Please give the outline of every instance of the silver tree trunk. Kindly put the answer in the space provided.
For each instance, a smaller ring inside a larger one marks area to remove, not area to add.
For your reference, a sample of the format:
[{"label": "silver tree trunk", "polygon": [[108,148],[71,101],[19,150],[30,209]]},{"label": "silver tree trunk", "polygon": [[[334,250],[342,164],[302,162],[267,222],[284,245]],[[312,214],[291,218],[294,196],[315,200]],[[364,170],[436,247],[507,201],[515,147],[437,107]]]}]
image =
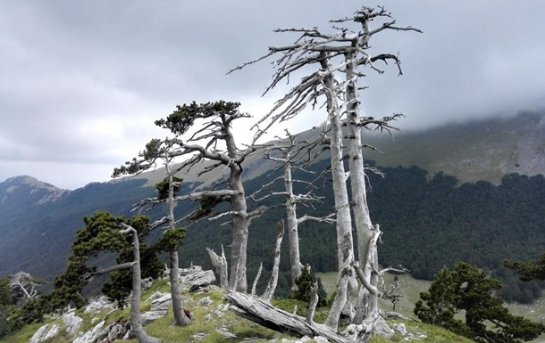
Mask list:
[{"label": "silver tree trunk", "polygon": [[[170,271],[169,276],[170,280],[171,298],[173,306],[173,315],[175,320],[175,324],[179,326],[185,326],[190,323],[190,319],[185,314],[183,310],[181,290],[180,280],[178,246],[174,250],[169,253],[170,257]],[[169,230],[175,230],[174,211],[174,192],[173,177],[172,173],[169,173],[169,183],[168,204]]]},{"label": "silver tree trunk", "polygon": [[[356,69],[358,61],[353,51],[348,51],[345,56],[347,62],[346,69],[346,95],[347,107],[346,132],[349,158],[350,184],[352,195],[351,201],[357,235],[358,255],[358,259],[363,270],[367,282],[376,287],[376,279],[372,279],[372,275],[373,265],[378,268],[378,264],[373,260],[368,260],[368,256],[374,256],[376,259],[376,247],[370,247],[370,241],[373,234],[373,228],[367,201],[366,192],[366,180],[364,164],[360,120],[358,111],[359,103],[357,96],[357,77]],[[365,299],[370,299],[367,304],[361,303],[357,305],[359,314],[355,317],[358,322],[369,315],[372,312],[377,311],[377,299],[375,295],[371,294],[369,296],[360,297],[360,303]],[[370,249],[374,249],[375,254],[369,254]]]},{"label": "silver tree trunk", "polygon": [[[247,215],[247,206],[245,193],[241,178],[242,168],[236,163],[229,164],[230,170],[229,181],[230,189],[237,192],[230,198],[231,206],[231,211],[239,213],[233,216],[232,223],[233,234],[231,248],[231,268],[229,278],[229,289],[243,292],[247,292],[247,275],[246,271],[247,257],[248,227],[249,229],[250,219]],[[229,157],[235,159],[238,153],[235,141],[229,127],[225,128],[225,141]]]},{"label": "silver tree trunk", "polygon": [[283,239],[284,229],[284,222],[282,221],[278,224],[277,235],[275,246],[273,267],[270,279],[265,291],[262,296],[263,299],[270,301],[274,294],[278,281],[278,277],[280,261],[281,251],[281,244]]},{"label": "silver tree trunk", "polygon": [[288,240],[291,274],[292,290],[296,290],[296,281],[301,275],[302,271],[301,267],[299,246],[298,227],[298,221],[296,215],[296,203],[294,200],[293,185],[291,163],[286,163],[284,168],[284,181],[286,193],[288,194],[285,205],[286,209],[288,233]]},{"label": "silver tree trunk", "polygon": [[[337,93],[332,75],[331,74],[324,77],[324,85],[326,89],[328,116],[330,128],[330,137],[331,169],[333,184],[334,199],[336,214],[337,246],[338,252],[338,266],[340,271],[345,262],[354,258],[350,207],[347,189],[345,171],[343,163],[342,138],[342,130],[340,118],[339,107],[337,101]],[[326,60],[321,61],[323,70],[328,70],[329,67]]]},{"label": "silver tree trunk", "polygon": [[208,252],[212,265],[216,270],[219,276],[220,283],[220,287],[226,290],[228,289],[228,267],[224,251],[223,244],[221,248],[222,252],[221,256],[217,255],[214,250],[207,248],[206,249]]},{"label": "silver tree trunk", "polygon": [[140,258],[139,241],[137,231],[132,227],[133,245],[133,249],[134,263],[132,267],[132,290],[131,311],[130,324],[132,333],[137,339],[139,343],[157,343],[161,341],[146,334],[143,328],[140,318],[140,309],[141,287],[141,275]]}]

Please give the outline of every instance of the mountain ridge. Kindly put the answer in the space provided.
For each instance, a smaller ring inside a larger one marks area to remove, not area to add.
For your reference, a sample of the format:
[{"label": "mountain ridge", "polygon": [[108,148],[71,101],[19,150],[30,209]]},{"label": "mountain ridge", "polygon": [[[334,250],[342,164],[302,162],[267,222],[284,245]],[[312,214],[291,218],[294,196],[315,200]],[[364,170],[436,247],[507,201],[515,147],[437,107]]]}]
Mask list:
[{"label": "mountain ridge", "polygon": [[[464,157],[446,153],[460,151],[450,144],[454,138],[464,143],[470,143],[482,151],[491,145],[483,143],[473,143],[480,137],[486,143],[498,132],[494,137],[507,137],[509,142],[494,143],[492,147],[508,146],[509,150],[500,152],[507,166],[512,168],[516,159],[510,157],[514,151],[532,151],[545,144],[545,135],[529,134],[534,141],[530,144],[518,144],[516,139],[523,140],[530,129],[543,130],[536,123],[544,117],[537,114],[533,116],[522,116],[501,120],[484,120],[470,127],[462,125],[452,127],[451,133],[445,127],[431,133],[427,131],[418,135],[410,133],[406,141],[396,138],[396,143],[402,146],[394,150],[390,138],[372,136],[379,143],[383,141],[388,142],[381,159],[377,158],[377,166],[385,166],[386,177],[372,182],[371,198],[378,199],[369,205],[376,211],[372,215],[384,224],[385,214],[392,211],[391,206],[404,211],[388,225],[384,226],[385,240],[389,240],[387,230],[401,230],[403,224],[399,217],[410,221],[417,213],[422,219],[414,225],[425,224],[429,234],[442,228],[433,228],[440,223],[450,224],[449,230],[456,230],[445,216],[462,212],[450,210],[436,219],[443,220],[434,224],[437,213],[424,213],[424,209],[445,212],[433,204],[449,205],[449,196],[459,204],[464,204],[463,191],[470,195],[467,206],[481,206],[488,201],[528,201],[528,195],[516,194],[517,198],[496,198],[509,196],[505,185],[496,189],[491,184],[474,181],[474,186],[464,186],[468,181],[448,177],[449,171],[442,174],[433,158],[450,161],[452,166],[459,167]],[[0,276],[22,270],[49,279],[64,268],[71,244],[77,229],[82,226],[82,218],[91,214],[96,210],[107,210],[116,215],[133,215],[130,211],[132,203],[154,195],[153,179],[160,180],[160,175],[156,171],[134,177],[102,183],[91,183],[81,188],[64,193],[54,200],[38,204],[39,200],[60,191],[55,187],[30,178],[11,178],[0,184],[0,199],[7,195],[20,194],[19,198],[10,197],[0,209]],[[194,261],[202,264],[205,243],[217,248],[222,243],[228,244],[231,231],[212,222],[208,222],[187,231],[186,242],[182,248],[182,263]],[[282,213],[278,211],[256,222],[256,227],[250,237],[252,247],[257,251],[249,253],[252,259],[263,259],[270,248],[267,227],[274,227],[275,222]],[[247,194],[273,177],[271,161],[263,161],[257,156],[246,165]],[[324,235],[322,239],[314,242],[319,245],[316,249],[306,250],[307,258],[314,260],[319,270],[326,271],[335,266],[327,260],[329,255],[319,256],[321,247],[330,243],[331,228],[317,225],[311,236]],[[526,176],[505,178],[512,187],[542,187],[542,180]],[[503,242],[507,236],[490,228],[481,230],[473,219],[469,217],[460,222],[464,230],[476,230],[475,237],[485,234],[503,235]],[[535,238],[540,229],[536,217],[542,216],[541,206],[534,206],[537,212],[528,214],[533,224],[526,229]],[[392,254],[403,249],[392,247],[383,247],[383,258],[392,261],[399,257]],[[190,202],[178,204],[177,215],[182,215],[193,208],[196,204]],[[532,199],[540,200],[545,189],[540,188],[533,191]],[[545,249],[540,240],[527,250],[533,252]],[[315,168],[325,168],[327,160],[324,155],[315,164]],[[404,239],[393,243],[397,245],[424,230],[419,228]],[[484,214],[470,208],[464,212],[478,217]],[[410,151],[422,168],[412,167]],[[403,205],[408,201],[423,201],[422,205],[409,206]],[[420,265],[421,275],[429,275],[431,271],[427,265],[424,271]],[[186,192],[200,185],[185,183]],[[441,255],[433,254],[434,259],[444,259],[446,254]],[[375,196],[381,192],[390,192],[379,199]],[[492,125],[491,134],[485,135],[487,126]],[[488,215],[494,215],[494,209],[487,206]],[[463,187],[459,190],[452,188],[456,182]],[[500,185],[505,175],[499,170],[502,176],[496,184]],[[443,234],[446,239],[452,239],[453,234]],[[501,227],[507,228],[512,224],[510,220]],[[504,134],[509,129],[513,129],[513,135]],[[415,185],[427,188],[420,190],[414,189]],[[150,214],[157,216],[161,208]],[[528,256],[512,256],[512,258],[528,258]],[[433,265],[447,263],[436,260]],[[425,142],[436,147],[426,148]],[[13,188],[15,181],[19,182],[19,187]],[[312,131],[301,134],[311,136]],[[517,121],[520,127],[512,128]],[[438,241],[435,245],[448,244]],[[431,195],[440,201],[429,199]],[[208,185],[215,181],[209,178]],[[539,168],[529,172],[540,172]],[[467,166],[459,170],[467,171]],[[30,184],[38,184],[34,189]],[[460,254],[450,254],[451,258]],[[485,172],[488,176],[496,174]],[[397,168],[404,165],[409,167]]]}]

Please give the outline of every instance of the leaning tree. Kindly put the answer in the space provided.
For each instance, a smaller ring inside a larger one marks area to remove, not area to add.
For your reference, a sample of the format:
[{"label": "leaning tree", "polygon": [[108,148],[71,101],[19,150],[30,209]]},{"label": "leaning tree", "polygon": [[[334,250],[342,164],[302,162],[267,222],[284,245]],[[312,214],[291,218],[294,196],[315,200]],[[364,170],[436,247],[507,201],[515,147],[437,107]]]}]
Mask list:
[{"label": "leaning tree", "polygon": [[[299,83],[292,87],[256,125],[259,129],[256,139],[265,131],[277,123],[288,120],[302,112],[309,104],[314,108],[324,97],[328,116],[327,127],[331,160],[331,168],[337,218],[337,237],[339,280],[336,296],[326,324],[336,329],[341,311],[347,312],[356,324],[363,324],[362,335],[374,326],[379,317],[377,298],[381,293],[377,288],[379,275],[376,246],[380,233],[378,226],[372,225],[367,205],[365,184],[366,180],[362,150],[361,129],[373,125],[379,129],[390,129],[389,122],[398,115],[377,120],[359,115],[358,80],[365,75],[361,71],[365,66],[379,73],[383,72],[375,63],[393,61],[401,74],[400,62],[396,54],[372,54],[370,42],[372,37],[387,30],[420,31],[411,27],[399,27],[383,7],[373,8],[364,6],[352,16],[332,21],[337,25],[333,34],[324,33],[317,28],[307,29],[279,29],[275,32],[288,32],[300,34],[298,39],[291,45],[269,48],[269,53],[262,57],[237,67],[233,71],[275,55],[280,55],[274,63],[276,70],[271,83],[265,93],[301,71],[306,72]],[[353,210],[358,241],[359,263],[355,260],[352,235],[351,206]],[[348,146],[350,173],[345,173],[343,161],[345,155],[343,149],[343,125],[347,128],[344,137]],[[351,202],[348,197],[346,174],[350,175],[352,196]],[[357,28],[337,27],[350,22],[356,23]],[[355,287],[354,280],[357,275],[360,282],[359,291]],[[373,27],[372,21],[380,23]]]},{"label": "leaning tree", "polygon": [[[117,271],[130,269],[132,278],[131,297],[131,316],[130,321],[132,334],[142,343],[155,343],[160,341],[146,334],[141,323],[140,316],[141,286],[142,282],[140,248],[140,244],[149,232],[149,218],[140,216],[128,220],[122,217],[116,217],[106,212],[98,211],[91,216],[84,218],[85,227],[79,230],[72,245],[72,254],[69,258],[66,272],[54,280],[55,288],[48,300],[54,304],[52,308],[58,308],[72,303],[79,307],[84,304],[85,300],[82,294],[84,288],[94,276],[107,274]],[[116,264],[112,266],[99,269],[91,263],[92,259],[103,253],[111,252],[118,253],[129,248],[132,252],[132,257],[130,261]],[[156,255],[154,260],[158,261]]]}]

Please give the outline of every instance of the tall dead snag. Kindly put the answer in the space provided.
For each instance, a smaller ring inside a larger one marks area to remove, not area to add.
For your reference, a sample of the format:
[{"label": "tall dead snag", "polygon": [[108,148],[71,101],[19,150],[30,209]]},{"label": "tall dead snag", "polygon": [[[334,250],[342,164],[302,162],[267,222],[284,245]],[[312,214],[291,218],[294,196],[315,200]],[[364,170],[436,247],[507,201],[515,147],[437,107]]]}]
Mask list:
[{"label": "tall dead snag", "polygon": [[[300,35],[293,44],[281,47],[271,47],[268,54],[256,60],[248,62],[232,70],[237,70],[273,55],[281,55],[274,63],[276,70],[271,83],[265,93],[276,86],[280,81],[292,79],[295,73],[311,65],[318,65],[314,72],[303,75],[302,80],[280,99],[269,113],[258,122],[258,136],[276,123],[290,119],[297,115],[310,103],[314,108],[321,96],[325,96],[327,105],[334,195],[337,214],[337,241],[339,261],[339,287],[347,287],[351,294],[351,282],[344,282],[343,278],[354,280],[350,209],[343,163],[342,126],[347,126],[347,131],[351,185],[353,197],[356,230],[358,235],[359,258],[365,277],[359,301],[349,299],[345,302],[357,308],[356,314],[351,310],[356,324],[363,323],[365,317],[374,317],[377,313],[376,298],[368,287],[374,288],[377,284],[377,270],[376,247],[370,247],[373,230],[367,206],[361,135],[361,128],[376,123],[372,117],[363,118],[358,115],[359,102],[357,94],[357,80],[364,75],[357,69],[361,66],[368,67],[377,72],[383,73],[374,63],[378,61],[393,61],[401,71],[398,57],[391,54],[371,55],[369,41],[371,37],[386,30],[409,31],[420,31],[411,27],[397,27],[389,12],[381,7],[375,8],[363,7],[352,16],[334,21],[336,33],[328,34],[324,33],[317,28],[307,29],[280,29],[275,31],[296,33]],[[337,293],[339,302],[335,308],[344,308],[340,305],[345,297],[345,291],[338,288]],[[360,30],[356,31],[349,28],[337,26],[350,22],[355,23]],[[385,118],[377,127],[387,129],[389,125],[382,125],[390,118]],[[374,20],[382,23],[373,28],[371,24]],[[364,297],[365,293],[371,293],[372,297]],[[331,325],[338,321],[331,318]],[[360,331],[369,332],[368,327]]]},{"label": "tall dead snag", "polygon": [[210,258],[212,266],[215,268],[219,276],[220,283],[220,287],[228,291],[228,266],[223,246],[222,244],[221,249],[221,256],[218,256],[215,251],[209,248],[206,248]]},{"label": "tall dead snag", "polygon": [[277,237],[275,245],[273,266],[271,276],[268,283],[266,288],[262,296],[263,299],[270,301],[274,294],[278,281],[278,277],[280,261],[281,251],[281,245],[284,233],[284,221],[280,221],[277,227]]},{"label": "tall dead snag", "polygon": [[[288,232],[288,241],[292,286],[292,290],[296,289],[296,280],[301,276],[302,266],[300,259],[299,239],[298,226],[302,223],[310,220],[329,223],[334,223],[333,215],[322,217],[311,216],[306,214],[298,218],[297,215],[297,205],[300,204],[306,206],[311,203],[322,199],[313,195],[310,191],[304,194],[295,194],[293,188],[295,183],[305,184],[312,187],[311,183],[301,180],[293,178],[292,174],[295,168],[307,172],[300,166],[296,164],[299,152],[306,144],[302,142],[298,145],[296,141],[296,136],[292,135],[286,130],[287,138],[278,142],[273,145],[265,146],[266,151],[265,158],[279,162],[284,171],[283,175],[262,186],[260,189],[250,196],[255,201],[260,201],[275,196],[281,196],[285,198],[284,204],[286,211],[286,216]],[[284,191],[280,192],[264,192],[269,188],[279,181],[283,181],[284,185]]]}]

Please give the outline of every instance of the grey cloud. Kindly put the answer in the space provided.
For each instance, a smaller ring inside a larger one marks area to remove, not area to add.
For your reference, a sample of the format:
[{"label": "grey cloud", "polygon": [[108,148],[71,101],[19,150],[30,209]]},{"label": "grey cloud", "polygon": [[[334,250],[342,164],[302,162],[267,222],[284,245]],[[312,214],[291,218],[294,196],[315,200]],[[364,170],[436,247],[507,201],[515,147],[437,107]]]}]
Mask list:
[{"label": "grey cloud", "polygon": [[[167,114],[178,104],[194,100],[203,101],[218,99],[246,100],[254,104],[262,102],[264,107],[270,106],[275,97],[258,98],[269,82],[273,70],[268,60],[226,77],[225,72],[236,65],[264,54],[269,46],[289,43],[296,37],[272,32],[276,27],[329,26],[327,19],[349,15],[362,4],[358,1],[329,1],[325,0],[275,1],[238,0],[228,1],[109,1],[78,2],[63,0],[48,2],[35,0],[22,2],[0,2],[0,161],[38,161],[74,164],[81,163],[100,165],[125,161],[127,151],[137,152],[148,139],[161,133],[153,128],[153,120]],[[385,75],[370,74],[363,82],[371,87],[361,93],[365,113],[376,115],[404,112],[409,117],[401,123],[401,127],[414,128],[472,117],[543,107],[545,85],[542,81],[545,46],[543,42],[545,3],[535,0],[516,2],[505,0],[462,1],[450,2],[428,0],[398,1],[384,3],[401,25],[411,25],[424,29],[424,34],[389,32],[372,42],[373,52],[399,52],[406,75],[398,77],[394,68],[388,65]],[[0,179],[20,173],[20,169],[2,168]],[[292,131],[303,130],[304,119],[293,123]]]}]

